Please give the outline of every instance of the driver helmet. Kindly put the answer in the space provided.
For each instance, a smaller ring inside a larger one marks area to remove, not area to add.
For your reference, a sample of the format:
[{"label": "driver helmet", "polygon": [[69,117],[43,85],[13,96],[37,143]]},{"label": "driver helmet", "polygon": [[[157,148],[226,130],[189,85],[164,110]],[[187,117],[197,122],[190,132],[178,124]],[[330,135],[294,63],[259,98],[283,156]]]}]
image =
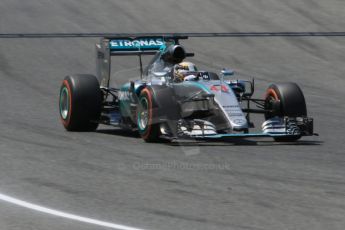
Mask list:
[{"label": "driver helmet", "polygon": [[174,68],[174,79],[177,81],[183,81],[186,76],[191,75],[195,75],[195,71],[196,73],[198,71],[196,66],[194,63],[185,61],[175,65]]}]

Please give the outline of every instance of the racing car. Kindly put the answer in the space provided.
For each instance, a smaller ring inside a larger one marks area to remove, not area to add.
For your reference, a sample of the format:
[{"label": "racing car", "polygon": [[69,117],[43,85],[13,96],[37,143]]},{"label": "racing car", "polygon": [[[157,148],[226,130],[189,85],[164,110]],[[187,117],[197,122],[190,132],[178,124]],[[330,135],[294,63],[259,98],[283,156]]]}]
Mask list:
[{"label": "racing car", "polygon": [[[66,76],[63,81],[60,89],[59,104],[59,111],[62,124],[69,131],[95,131],[100,123],[138,132],[146,142],[154,142],[169,141],[182,138],[205,139],[215,139],[239,137],[271,137],[276,141],[296,141],[303,136],[313,135],[313,119],[307,116],[307,110],[304,96],[299,86],[295,83],[278,83],[269,85],[263,98],[253,98],[255,86],[254,80],[238,80],[233,70],[223,68],[219,73],[198,70],[192,63],[185,62],[186,58],[194,56],[194,53],[187,52],[180,42],[188,36],[170,36],[102,37],[96,47],[97,75],[81,74]],[[110,87],[111,69],[111,60],[113,56],[138,56],[140,73],[137,80],[129,81],[118,88]],[[251,120],[251,114],[262,114],[264,118],[260,131],[250,132],[255,126]],[[144,69],[142,60],[143,55],[152,55],[152,59]]]}]

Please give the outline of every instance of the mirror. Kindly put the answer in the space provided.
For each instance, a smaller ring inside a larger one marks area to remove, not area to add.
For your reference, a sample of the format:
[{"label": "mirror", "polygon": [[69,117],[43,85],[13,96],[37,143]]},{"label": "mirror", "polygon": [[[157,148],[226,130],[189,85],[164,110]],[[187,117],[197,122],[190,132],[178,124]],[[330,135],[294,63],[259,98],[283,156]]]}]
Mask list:
[{"label": "mirror", "polygon": [[164,71],[162,72],[154,72],[153,74],[157,77],[164,77],[169,73]]},{"label": "mirror", "polygon": [[230,76],[234,75],[234,70],[226,68],[223,68],[221,72],[222,75],[225,76]]}]

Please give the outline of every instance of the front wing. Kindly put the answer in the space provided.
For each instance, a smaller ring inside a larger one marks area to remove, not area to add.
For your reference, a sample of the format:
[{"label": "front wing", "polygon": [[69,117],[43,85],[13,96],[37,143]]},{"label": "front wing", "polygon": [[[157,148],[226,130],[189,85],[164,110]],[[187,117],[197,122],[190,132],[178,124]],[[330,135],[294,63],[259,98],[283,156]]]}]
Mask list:
[{"label": "front wing", "polygon": [[308,117],[298,118],[292,118],[288,117],[282,118],[275,117],[265,121],[262,125],[263,132],[243,133],[217,133],[214,126],[211,123],[200,120],[196,123],[194,122],[189,131],[183,130],[178,134],[183,134],[180,136],[184,138],[205,139],[210,139],[233,138],[259,137],[270,137],[274,138],[283,137],[297,137],[319,135],[313,132],[313,119]]}]

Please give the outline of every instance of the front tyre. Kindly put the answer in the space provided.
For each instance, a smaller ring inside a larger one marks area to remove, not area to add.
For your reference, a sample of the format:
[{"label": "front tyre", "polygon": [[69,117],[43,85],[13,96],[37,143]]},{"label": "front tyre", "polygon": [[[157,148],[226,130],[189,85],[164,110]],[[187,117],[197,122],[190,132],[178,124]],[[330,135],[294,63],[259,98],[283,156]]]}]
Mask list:
[{"label": "front tyre", "polygon": [[63,81],[60,89],[59,106],[60,118],[63,125],[68,131],[94,131],[98,126],[97,122],[100,117],[102,101],[102,96],[100,88],[98,81],[96,77],[92,75],[81,74],[79,75],[73,75],[65,77]]},{"label": "front tyre", "polygon": [[[265,114],[266,120],[276,116],[281,117],[307,117],[307,112],[305,99],[302,91],[299,86],[295,83],[280,83],[278,84],[271,84],[268,88],[266,92],[265,101],[265,109],[270,111]],[[286,137],[274,137],[275,141],[294,141],[299,140],[301,136],[291,136]]]},{"label": "front tyre", "polygon": [[139,133],[143,139],[147,142],[159,142],[160,140],[159,135],[160,137],[160,124],[156,121],[155,120],[156,114],[154,114],[154,109],[158,107],[155,101],[152,93],[150,89],[146,88],[141,91],[137,108],[137,124]]}]

